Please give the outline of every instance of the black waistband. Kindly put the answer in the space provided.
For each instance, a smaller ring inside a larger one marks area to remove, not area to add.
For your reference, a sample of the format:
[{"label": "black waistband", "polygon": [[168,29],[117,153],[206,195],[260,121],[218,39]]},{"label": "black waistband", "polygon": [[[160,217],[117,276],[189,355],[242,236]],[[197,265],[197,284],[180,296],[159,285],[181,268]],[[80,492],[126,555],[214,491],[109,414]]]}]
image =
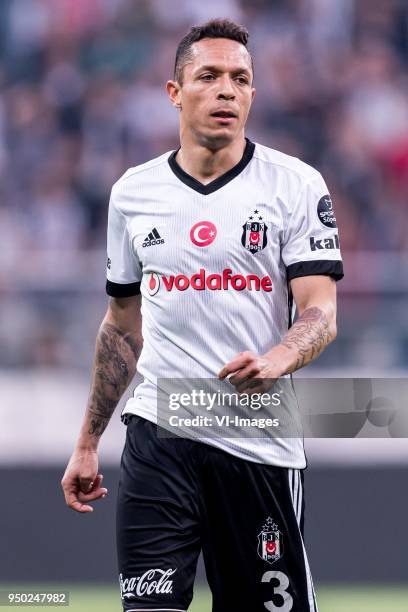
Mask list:
[{"label": "black waistband", "polygon": [[130,413],[126,413],[121,415],[121,419],[122,423],[126,426],[131,422],[132,418],[136,417],[136,415]]}]

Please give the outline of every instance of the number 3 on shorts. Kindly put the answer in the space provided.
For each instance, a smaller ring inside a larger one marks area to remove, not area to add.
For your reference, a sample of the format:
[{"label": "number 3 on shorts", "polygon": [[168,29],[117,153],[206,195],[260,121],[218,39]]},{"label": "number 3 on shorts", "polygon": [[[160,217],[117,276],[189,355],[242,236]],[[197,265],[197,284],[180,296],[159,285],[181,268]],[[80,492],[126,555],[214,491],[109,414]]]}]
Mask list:
[{"label": "number 3 on shorts", "polygon": [[293,605],[293,599],[291,595],[286,590],[289,585],[289,580],[286,574],[282,572],[278,571],[266,571],[262,577],[262,582],[269,582],[273,579],[278,580],[278,586],[274,587],[274,595],[280,595],[283,600],[283,605],[277,606],[271,601],[264,602],[265,608],[270,612],[278,611],[281,612],[291,612]]}]

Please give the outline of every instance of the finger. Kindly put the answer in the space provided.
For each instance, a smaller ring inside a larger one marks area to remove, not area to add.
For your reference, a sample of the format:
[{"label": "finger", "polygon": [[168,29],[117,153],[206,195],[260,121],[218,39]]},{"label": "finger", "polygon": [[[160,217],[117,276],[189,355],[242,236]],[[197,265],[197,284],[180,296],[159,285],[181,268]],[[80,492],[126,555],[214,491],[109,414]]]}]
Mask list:
[{"label": "finger", "polygon": [[246,393],[250,395],[256,393],[264,392],[263,381],[259,379],[248,379],[250,380],[243,381],[235,387],[240,394]]},{"label": "finger", "polygon": [[[247,388],[242,391],[238,392],[241,394],[239,395],[249,395],[249,396],[262,394],[262,387],[256,387],[252,388]],[[249,405],[250,409],[252,407],[251,402]]]},{"label": "finger", "polygon": [[93,510],[92,506],[85,504],[83,504],[78,501],[74,501],[70,506],[72,509],[80,513],[91,513],[94,511]]},{"label": "finger", "polygon": [[68,492],[65,496],[66,502],[69,507],[74,510],[81,513],[86,513],[93,512],[93,508],[90,506],[79,501],[77,497],[74,492]]},{"label": "finger", "polygon": [[89,492],[92,488],[94,486],[94,482],[96,475],[90,475],[86,474],[88,475],[81,475],[79,478],[79,486],[82,492]]},{"label": "finger", "polygon": [[91,490],[90,491],[86,491],[84,492],[89,492],[92,490],[94,490],[99,489],[103,480],[103,476],[102,474],[98,474],[95,478],[92,484]]},{"label": "finger", "polygon": [[255,362],[244,368],[229,378],[229,382],[235,386],[244,382],[258,375],[260,371],[260,367]]},{"label": "finger", "polygon": [[100,491],[102,497],[105,497],[108,492],[108,489],[104,487],[101,487],[102,482],[104,478],[102,474],[98,474],[96,478],[95,479],[94,484],[91,491],[89,492],[91,493],[95,491]]},{"label": "finger", "polygon": [[88,493],[100,487],[103,479],[103,474],[99,474],[92,478],[89,476],[80,476],[79,479],[80,490],[84,493]]},{"label": "finger", "polygon": [[255,359],[256,357],[255,355],[248,351],[247,352],[241,353],[223,367],[220,371],[218,375],[219,379],[225,379],[228,375],[237,371],[243,368]]},{"label": "finger", "polygon": [[77,499],[82,503],[86,503],[97,500],[97,499],[105,497],[109,491],[105,488],[99,488],[99,489],[92,491],[89,493],[84,493],[80,491],[79,491],[77,495]]},{"label": "finger", "polygon": [[230,374],[235,372],[246,366],[247,364],[251,362],[254,357],[251,353],[247,352],[245,353],[241,353],[232,360],[225,365],[220,371],[218,375],[220,379],[224,379]]},{"label": "finger", "polygon": [[262,378],[255,378],[247,381],[242,384],[237,386],[237,391],[241,393],[246,392],[251,394],[258,393],[268,393],[271,389],[276,381],[276,379]]},{"label": "finger", "polygon": [[257,374],[253,377],[246,380],[238,381],[237,386],[236,384],[237,391],[242,392],[243,390],[242,385],[247,385],[253,392],[253,387],[257,386],[259,391],[268,392],[271,390],[278,379],[276,378],[267,377],[263,376],[263,371],[264,370],[260,369]]},{"label": "finger", "polygon": [[102,499],[107,496],[108,492],[106,490],[100,489],[102,490],[96,491],[93,493],[85,494],[87,493],[78,493],[78,501],[82,504],[88,504],[91,502],[97,501],[98,499]]}]

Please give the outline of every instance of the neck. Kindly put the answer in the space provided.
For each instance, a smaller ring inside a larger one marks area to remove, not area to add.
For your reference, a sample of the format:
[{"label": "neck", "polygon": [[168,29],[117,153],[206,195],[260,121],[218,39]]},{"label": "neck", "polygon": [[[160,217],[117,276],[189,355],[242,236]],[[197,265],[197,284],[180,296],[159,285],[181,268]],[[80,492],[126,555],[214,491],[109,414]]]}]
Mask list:
[{"label": "neck", "polygon": [[180,137],[181,147],[176,156],[176,160],[183,170],[198,181],[205,185],[211,182],[224,174],[239,163],[243,155],[246,144],[245,138],[243,133],[233,141],[222,148],[216,149],[211,149],[197,142],[192,140],[181,133]]}]

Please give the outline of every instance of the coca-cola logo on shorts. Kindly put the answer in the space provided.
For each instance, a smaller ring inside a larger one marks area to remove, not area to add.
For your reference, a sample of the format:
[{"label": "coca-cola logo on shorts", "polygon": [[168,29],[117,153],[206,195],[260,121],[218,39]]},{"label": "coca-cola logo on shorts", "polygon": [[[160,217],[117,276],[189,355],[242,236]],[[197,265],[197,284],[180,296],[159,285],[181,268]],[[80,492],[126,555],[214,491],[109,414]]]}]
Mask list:
[{"label": "coca-cola logo on shorts", "polygon": [[171,594],[173,587],[173,580],[168,579],[175,573],[177,569],[172,569],[164,570],[156,568],[157,569],[149,569],[140,576],[136,577],[124,578],[122,573],[119,576],[121,594],[121,598],[126,599],[155,594]]}]

